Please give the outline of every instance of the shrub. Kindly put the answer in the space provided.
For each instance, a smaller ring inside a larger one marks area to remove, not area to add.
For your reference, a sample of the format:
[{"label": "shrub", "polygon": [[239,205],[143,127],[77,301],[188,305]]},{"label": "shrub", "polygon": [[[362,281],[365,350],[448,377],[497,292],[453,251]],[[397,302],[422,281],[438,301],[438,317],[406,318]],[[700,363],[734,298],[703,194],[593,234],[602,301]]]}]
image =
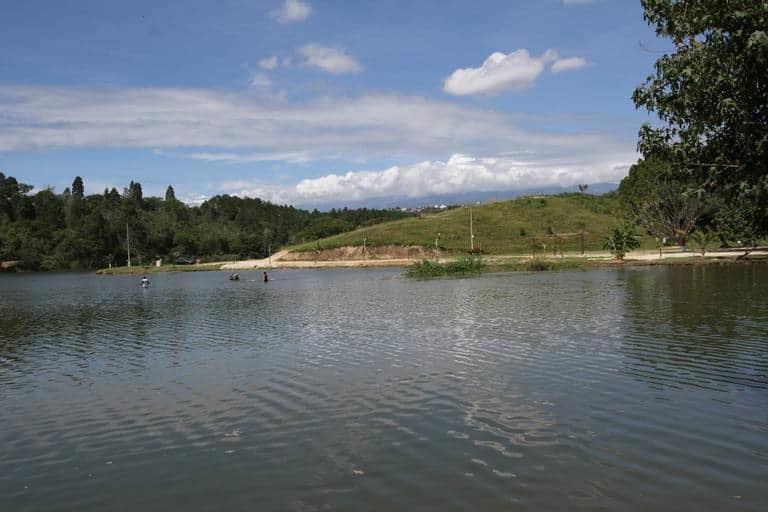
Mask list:
[{"label": "shrub", "polygon": [[465,276],[482,274],[486,269],[486,264],[478,257],[465,256],[459,258],[454,261],[443,264],[429,260],[423,260],[416,263],[406,270],[406,276],[414,278],[425,278],[449,276]]},{"label": "shrub", "polygon": [[624,259],[626,253],[633,249],[640,247],[640,243],[639,239],[635,233],[633,226],[625,225],[615,226],[610,234],[606,239],[603,245],[604,249],[609,250],[614,258],[620,260]]},{"label": "shrub", "polygon": [[553,267],[552,262],[542,258],[532,258],[528,263],[528,270],[533,271],[547,271],[552,270]]}]

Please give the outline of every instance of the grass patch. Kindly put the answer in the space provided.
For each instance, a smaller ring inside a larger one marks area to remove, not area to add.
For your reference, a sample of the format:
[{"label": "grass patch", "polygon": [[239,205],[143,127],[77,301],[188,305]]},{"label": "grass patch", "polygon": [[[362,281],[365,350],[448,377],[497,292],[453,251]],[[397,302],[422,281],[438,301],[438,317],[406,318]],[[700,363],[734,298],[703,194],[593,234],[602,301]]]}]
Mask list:
[{"label": "grass patch", "polygon": [[551,271],[579,269],[585,269],[595,264],[583,258],[563,258],[551,259],[538,257],[531,259],[520,259],[508,260],[495,263],[489,266],[491,271],[526,271],[530,272]]},{"label": "grass patch", "polygon": [[[578,253],[581,249],[581,238],[577,234],[584,230],[584,251],[602,250],[603,241],[615,225],[622,222],[623,214],[617,198],[613,195],[593,196],[586,194],[562,194],[554,196],[517,198],[513,200],[486,203],[472,207],[475,246],[488,255],[507,254],[530,255],[535,248],[538,256],[550,256],[564,252]],[[364,242],[369,246],[420,246],[432,250],[437,242],[441,251],[458,254],[465,253],[469,248],[469,208],[461,207],[447,211],[378,224],[292,247],[296,251],[309,251],[350,246],[362,246]],[[643,248],[654,249],[657,243],[648,236],[642,240]],[[556,240],[550,233],[571,235]]]},{"label": "grass patch", "polygon": [[100,269],[96,271],[97,274],[108,275],[138,275],[165,272],[183,272],[206,271],[219,270],[223,263],[209,263],[205,264],[181,265],[164,265],[160,267],[152,266],[135,266],[129,267],[125,266]]},{"label": "grass patch", "polygon": [[452,262],[442,263],[429,260],[422,260],[409,267],[406,272],[406,276],[413,278],[417,278],[422,279],[440,277],[462,277],[480,275],[486,271],[487,265],[478,257],[465,256],[458,258]]}]

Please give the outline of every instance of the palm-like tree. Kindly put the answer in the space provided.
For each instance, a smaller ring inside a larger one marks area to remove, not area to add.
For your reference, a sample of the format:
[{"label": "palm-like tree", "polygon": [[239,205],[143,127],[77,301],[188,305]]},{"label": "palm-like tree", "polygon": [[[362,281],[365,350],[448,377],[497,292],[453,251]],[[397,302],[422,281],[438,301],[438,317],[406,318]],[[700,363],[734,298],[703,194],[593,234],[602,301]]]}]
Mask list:
[{"label": "palm-like tree", "polygon": [[705,256],[707,250],[717,242],[718,236],[714,232],[707,230],[697,230],[689,235],[689,239],[693,247],[697,248],[701,251],[701,255]]}]

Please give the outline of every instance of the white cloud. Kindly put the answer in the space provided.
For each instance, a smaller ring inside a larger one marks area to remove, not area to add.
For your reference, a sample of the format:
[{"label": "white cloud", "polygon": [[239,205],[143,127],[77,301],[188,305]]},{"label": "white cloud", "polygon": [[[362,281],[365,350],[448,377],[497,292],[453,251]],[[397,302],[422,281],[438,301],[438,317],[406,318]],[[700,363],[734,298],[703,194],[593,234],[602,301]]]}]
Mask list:
[{"label": "white cloud", "polygon": [[362,170],[301,180],[296,185],[283,187],[267,185],[259,182],[239,181],[225,182],[220,185],[220,191],[242,196],[260,197],[279,203],[310,204],[337,203],[341,200],[359,201],[377,198],[389,198],[404,197],[414,198],[472,192],[516,190],[557,186],[568,187],[581,183],[616,182],[627,174],[628,164],[636,159],[634,152],[627,152],[587,157],[583,155],[576,159],[542,158],[533,154],[529,160],[506,157],[481,158],[455,153],[446,161],[426,161],[374,171]]},{"label": "white cloud", "polygon": [[194,206],[199,206],[210,198],[208,195],[195,193],[183,196],[180,200],[189,205]]},{"label": "white cloud", "polygon": [[307,44],[298,50],[299,54],[303,57],[303,65],[317,68],[332,74],[336,74],[359,73],[363,68],[354,58],[341,49],[323,46],[316,44]]},{"label": "white cloud", "polygon": [[[581,118],[568,125],[567,115],[549,121],[555,129],[542,133],[519,128],[509,114],[406,95],[367,95],[358,97],[328,98],[298,103],[270,99],[251,89],[241,92],[201,89],[153,88],[91,88],[0,86],[0,152],[68,148],[133,148],[154,149],[171,156],[202,161],[250,165],[260,170],[259,162],[279,161],[299,164],[317,160],[368,161],[379,158],[414,164],[373,171],[331,172],[321,178],[302,181],[291,187],[258,186],[262,193],[253,186],[228,191],[269,198],[282,202],[309,202],[332,198],[337,200],[373,197],[389,194],[429,194],[505,188],[606,181],[616,176],[615,170],[636,160],[634,128],[621,140],[605,126],[606,133],[578,133],[588,125]],[[211,165],[212,172],[220,172],[219,167]],[[453,155],[446,162],[441,155]]]},{"label": "white cloud", "polygon": [[306,163],[314,159],[304,153],[300,152],[268,153],[248,153],[216,152],[200,152],[196,153],[183,153],[175,155],[185,158],[196,160],[211,162],[219,162],[237,164],[260,162],[280,161],[290,163]]},{"label": "white cloud", "polygon": [[252,86],[262,88],[267,88],[271,87],[272,83],[271,79],[267,75],[256,73],[251,76],[249,83]]},{"label": "white cloud", "polygon": [[264,58],[258,61],[258,65],[262,68],[267,70],[271,70],[275,69],[278,65],[278,56],[269,56],[271,57]]},{"label": "white cloud", "polygon": [[496,112],[411,96],[391,95],[369,95],[352,98],[328,98],[300,103],[276,102],[257,91],[234,92],[206,89],[154,88],[85,88],[0,85],[0,151],[39,149],[101,147],[142,148],[244,148],[254,152],[285,152],[302,151],[312,155],[334,153],[349,158],[358,156],[427,155],[488,148],[506,148],[515,143],[531,144],[548,138],[527,133],[514,126],[508,118]]},{"label": "white cloud", "polygon": [[492,94],[507,90],[521,90],[532,85],[538,76],[544,71],[546,64],[557,58],[557,53],[553,50],[548,50],[539,57],[532,57],[526,49],[519,49],[508,54],[497,52],[491,54],[479,68],[461,68],[454,71],[444,82],[443,88],[446,93],[457,95],[482,94]]},{"label": "white cloud", "polygon": [[272,17],[281,23],[289,23],[302,21],[308,18],[312,12],[312,8],[309,3],[298,0],[285,0],[285,1],[281,8],[271,13]]},{"label": "white cloud", "polygon": [[551,71],[554,73],[560,73],[560,72],[578,69],[587,65],[587,61],[583,58],[579,57],[573,57],[569,58],[558,59],[554,62],[551,67]]}]

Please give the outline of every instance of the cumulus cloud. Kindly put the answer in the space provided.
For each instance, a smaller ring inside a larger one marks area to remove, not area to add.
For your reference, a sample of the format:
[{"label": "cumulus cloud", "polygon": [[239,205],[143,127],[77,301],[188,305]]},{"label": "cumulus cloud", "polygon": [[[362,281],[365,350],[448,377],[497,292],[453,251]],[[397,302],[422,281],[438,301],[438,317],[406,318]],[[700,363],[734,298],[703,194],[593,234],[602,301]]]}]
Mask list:
[{"label": "cumulus cloud", "polygon": [[277,56],[269,56],[271,57],[264,58],[258,61],[258,64],[262,69],[271,70],[275,69],[279,64]]},{"label": "cumulus cloud", "polygon": [[307,44],[299,49],[298,52],[303,59],[303,65],[317,68],[332,74],[351,74],[362,72],[362,66],[351,56],[341,49],[337,48],[327,47],[317,44]]},{"label": "cumulus cloud", "polygon": [[505,157],[482,158],[461,154],[455,154],[445,161],[425,161],[403,166],[394,166],[380,170],[364,170],[347,172],[343,174],[332,173],[316,178],[300,180],[295,186],[277,187],[257,182],[239,181],[221,183],[221,191],[242,196],[262,197],[278,203],[317,204],[337,202],[342,199],[349,201],[357,201],[379,198],[409,197],[414,198],[474,192],[515,190],[556,186],[568,187],[581,183],[616,182],[627,174],[628,162],[637,156],[632,153],[616,153],[587,158],[565,159],[553,158],[540,155],[529,155],[529,159]]},{"label": "cumulus cloud", "polygon": [[553,50],[548,50],[539,57],[534,57],[525,49],[519,49],[508,54],[494,52],[477,68],[461,68],[454,71],[444,82],[443,88],[446,93],[457,95],[482,94],[492,94],[507,90],[515,91],[524,89],[533,84],[538,76],[544,71],[546,64],[557,58],[557,53]]},{"label": "cumulus cloud", "polygon": [[281,8],[271,13],[272,17],[281,23],[289,23],[302,21],[308,18],[312,12],[312,8],[309,3],[298,0],[285,0],[285,1]]},{"label": "cumulus cloud", "polygon": [[461,68],[454,71],[443,83],[443,91],[454,95],[493,94],[505,91],[519,91],[530,87],[551,62],[550,70],[556,74],[561,72],[580,68],[587,64],[586,60],[581,57],[560,58],[557,51],[550,49],[546,51],[540,56],[534,57],[525,49],[519,49],[508,54],[494,52],[477,68]]},{"label": "cumulus cloud", "polygon": [[587,61],[583,58],[579,57],[573,57],[569,58],[558,59],[554,62],[551,67],[551,71],[554,73],[560,73],[560,72],[578,69],[587,65]]}]

